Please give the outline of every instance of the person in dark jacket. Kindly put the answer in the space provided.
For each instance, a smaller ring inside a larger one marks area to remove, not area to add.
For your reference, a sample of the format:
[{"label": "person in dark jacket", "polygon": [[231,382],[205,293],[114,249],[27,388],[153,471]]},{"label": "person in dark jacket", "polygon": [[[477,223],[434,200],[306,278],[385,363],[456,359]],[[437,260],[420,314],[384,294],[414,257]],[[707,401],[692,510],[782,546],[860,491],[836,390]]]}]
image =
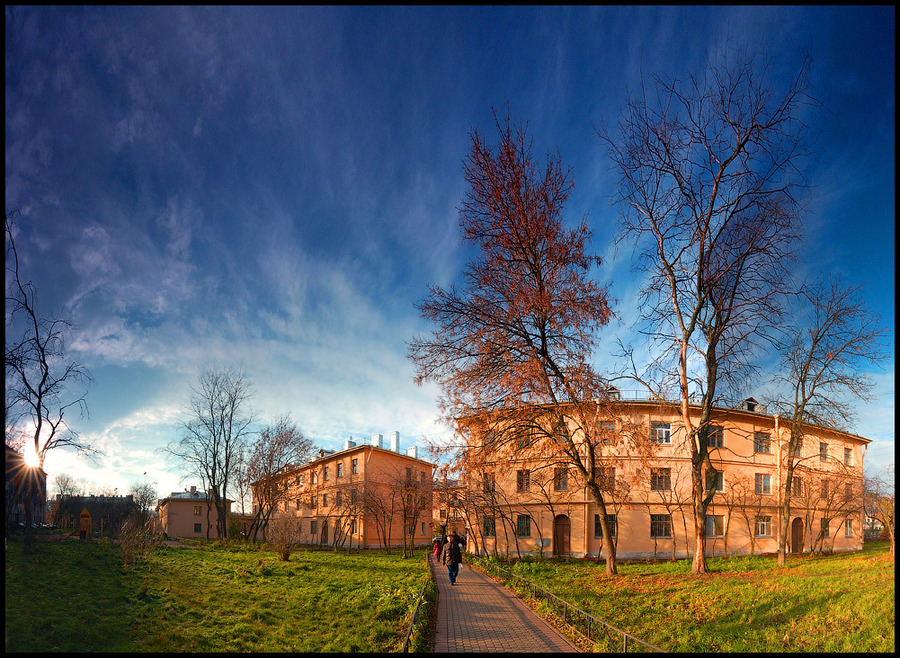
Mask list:
[{"label": "person in dark jacket", "polygon": [[459,545],[456,541],[454,535],[447,536],[447,542],[443,547],[441,558],[443,564],[447,566],[448,572],[448,576],[451,586],[454,585],[459,573],[459,566],[462,561],[462,554]]}]

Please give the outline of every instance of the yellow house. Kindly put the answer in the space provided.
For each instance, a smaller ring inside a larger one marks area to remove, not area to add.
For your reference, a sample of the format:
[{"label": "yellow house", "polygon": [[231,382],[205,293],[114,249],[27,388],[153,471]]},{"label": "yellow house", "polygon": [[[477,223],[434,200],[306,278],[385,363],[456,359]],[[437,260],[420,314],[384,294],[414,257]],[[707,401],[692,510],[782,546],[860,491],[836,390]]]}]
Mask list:
[{"label": "yellow house", "polygon": [[[432,484],[433,464],[418,458],[418,449],[414,445],[401,453],[399,432],[392,432],[389,447],[381,434],[373,435],[369,444],[359,444],[347,439],[343,451],[320,450],[316,459],[286,470],[278,476],[285,490],[272,521],[288,518],[296,525],[301,543],[365,548],[427,545],[432,540]],[[254,514],[258,504],[257,487],[259,483],[254,484]],[[271,534],[271,524],[263,538]]]},{"label": "yellow house", "polygon": [[[551,437],[510,436],[497,421],[484,416],[464,419],[459,425],[470,446],[471,472],[467,473],[466,510],[469,551],[512,556],[539,553],[559,556],[594,557],[604,548],[599,508],[575,467],[565,462]],[[695,548],[690,452],[679,416],[672,408],[649,401],[618,402],[614,414],[598,419],[601,438],[594,447],[612,535],[618,559],[688,558]],[[715,430],[710,439],[710,460],[720,475],[704,483],[708,490],[716,489],[706,516],[706,548],[708,555],[776,553],[786,482],[788,429],[778,415],[770,415],[751,398],[738,408],[716,408],[712,420]],[[794,554],[812,550],[853,551],[862,549],[864,520],[862,505],[863,457],[870,441],[857,435],[809,425],[796,455],[786,549]],[[566,428],[577,442],[578,430]]]},{"label": "yellow house", "polygon": [[[217,528],[218,512],[213,503],[212,497],[205,493],[197,490],[196,486],[191,486],[189,490],[182,492],[174,492],[169,496],[159,501],[157,511],[161,528],[170,538],[217,538]],[[227,510],[230,516],[232,501],[226,500]]]}]

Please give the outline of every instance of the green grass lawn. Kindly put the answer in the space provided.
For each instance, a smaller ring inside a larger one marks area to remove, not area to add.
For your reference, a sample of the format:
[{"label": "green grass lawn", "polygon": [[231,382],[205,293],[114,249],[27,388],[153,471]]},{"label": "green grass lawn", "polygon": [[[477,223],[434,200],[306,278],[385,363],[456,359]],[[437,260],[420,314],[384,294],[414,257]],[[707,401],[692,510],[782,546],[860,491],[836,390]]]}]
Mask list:
[{"label": "green grass lawn", "polygon": [[858,553],[805,557],[791,556],[781,568],[774,557],[710,558],[711,575],[699,577],[690,575],[690,561],[620,564],[618,577],[605,576],[604,565],[591,561],[519,561],[512,571],[532,581],[592,615],[665,650],[679,652],[894,652],[894,562],[887,552],[887,542],[874,542]]},{"label": "green grass lawn", "polygon": [[34,553],[23,555],[21,541],[6,541],[6,651],[172,652],[177,651],[217,652],[246,651],[289,652],[397,652],[405,636],[416,600],[426,581],[425,555],[421,552],[411,559],[375,551],[349,555],[323,551],[299,551],[284,563],[272,552],[242,546],[160,549],[150,562],[134,569],[124,566],[117,546],[104,542],[57,541],[37,543]]}]

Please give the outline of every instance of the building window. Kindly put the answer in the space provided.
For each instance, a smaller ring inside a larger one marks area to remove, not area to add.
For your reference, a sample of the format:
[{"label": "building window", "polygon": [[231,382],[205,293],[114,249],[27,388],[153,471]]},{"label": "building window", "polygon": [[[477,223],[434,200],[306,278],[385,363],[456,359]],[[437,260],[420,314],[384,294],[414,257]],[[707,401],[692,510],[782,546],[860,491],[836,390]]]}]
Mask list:
[{"label": "building window", "polygon": [[202,533],[202,524],[200,523],[195,523],[194,526],[194,533],[198,534]]},{"label": "building window", "polygon": [[295,504],[296,510],[300,510],[301,508],[301,501],[298,497],[295,501]]},{"label": "building window", "polygon": [[356,534],[357,532],[357,521],[356,519],[352,519],[350,523],[350,533],[352,534]]},{"label": "building window", "polygon": [[671,516],[668,514],[650,514],[650,532],[651,538],[670,538],[672,535],[672,531]]},{"label": "building window", "polygon": [[828,457],[828,448],[827,443],[820,442],[819,447],[819,455],[820,461],[827,461]]},{"label": "building window", "polygon": [[823,517],[820,522],[821,524],[820,536],[823,538],[830,538],[829,522],[830,524],[829,519]]},{"label": "building window", "polygon": [[667,491],[671,490],[671,469],[667,468],[651,469],[651,491]]},{"label": "building window", "polygon": [[312,472],[311,475],[311,484],[317,484],[317,474],[316,472]]},{"label": "building window", "polygon": [[852,519],[845,519],[845,537],[850,538],[854,537],[853,530]]},{"label": "building window", "polygon": [[317,533],[317,520],[311,520],[310,523],[310,534],[314,539]]},{"label": "building window", "polygon": [[[599,514],[594,514],[594,538],[603,538],[602,530],[601,517]],[[615,538],[617,534],[617,516],[614,514],[607,514],[607,519],[610,529],[611,536]]]},{"label": "building window", "polygon": [[755,524],[755,536],[760,537],[767,537],[772,536],[772,525],[771,516],[757,516]]},{"label": "building window", "polygon": [[802,481],[800,477],[793,475],[792,478],[792,485],[791,483],[792,491],[792,495],[797,496],[801,496],[803,488],[802,487]]},{"label": "building window", "polygon": [[530,489],[530,470],[517,470],[517,492],[528,492]]},{"label": "building window", "polygon": [[707,514],[705,518],[705,536],[713,538],[722,537],[724,536],[724,517],[721,515],[713,515]]},{"label": "building window", "polygon": [[709,426],[706,442],[707,448],[722,448],[724,445],[724,429],[720,426]]},{"label": "building window", "polygon": [[444,519],[446,518],[447,511],[444,509],[440,509],[439,512],[439,518]]},{"label": "building window", "polygon": [[336,495],[335,505],[339,507],[342,505],[342,500],[343,496],[342,495],[342,491],[338,491],[337,490]]},{"label": "building window", "polygon": [[493,493],[495,490],[495,485],[494,478],[493,474],[482,474],[482,485],[483,493]]},{"label": "building window", "polygon": [[338,463],[336,466],[336,475],[338,478],[343,477],[343,463]]},{"label": "building window", "polygon": [[425,534],[425,523],[423,522],[421,522],[420,530],[420,534],[424,536]]},{"label": "building window", "polygon": [[531,515],[518,515],[517,520],[517,536],[525,538],[531,537]]},{"label": "building window", "polygon": [[567,491],[567,468],[556,468],[554,474],[554,491]]},{"label": "building window", "polygon": [[846,465],[850,465],[851,461],[851,449],[849,448],[844,448],[844,464]]},{"label": "building window", "polygon": [[408,467],[407,469],[406,467],[406,483],[408,486],[411,482],[412,478],[412,469]]},{"label": "building window", "polygon": [[605,445],[609,445],[613,443],[615,429],[615,425],[614,421],[601,421],[597,424],[598,438],[598,443]]},{"label": "building window", "polygon": [[714,471],[708,470],[705,475],[706,489],[707,493],[715,487],[716,493],[724,491],[724,475],[723,471]]},{"label": "building window", "polygon": [[193,515],[198,516],[202,515],[202,507],[200,506],[193,506]]},{"label": "building window", "polygon": [[755,476],[755,493],[761,495],[767,495],[771,494],[771,475],[757,473]]},{"label": "building window", "polygon": [[654,441],[658,444],[662,444],[666,445],[671,444],[671,428],[670,423],[658,422],[651,422],[651,441]]},{"label": "building window", "polygon": [[317,507],[317,496],[313,495],[311,499],[311,507],[312,509],[316,509]]},{"label": "building window", "polygon": [[354,458],[351,463],[352,464],[351,469],[352,474],[358,474],[358,459]]},{"label": "building window", "polygon": [[828,499],[829,495],[829,480],[823,480],[822,483],[820,495],[820,498],[824,500]]},{"label": "building window", "polygon": [[754,453],[771,454],[771,434],[760,432],[754,432]]},{"label": "building window", "polygon": [[486,537],[495,537],[495,517],[487,517],[483,517],[483,535]]},{"label": "building window", "polygon": [[845,502],[848,503],[852,502],[853,498],[853,487],[852,483],[847,483],[845,486]]},{"label": "building window", "polygon": [[324,470],[323,477],[324,481],[328,481],[330,479],[329,476],[329,467],[325,465]]},{"label": "building window", "polygon": [[594,469],[594,478],[601,490],[611,492],[615,490],[615,475],[616,471],[615,467],[599,467]]},{"label": "building window", "polygon": [[295,483],[297,487],[298,487],[302,486],[303,482],[303,480],[302,475],[298,475],[295,480]]},{"label": "building window", "polygon": [[801,457],[802,445],[802,439],[798,439],[794,450],[794,457],[800,458]]}]

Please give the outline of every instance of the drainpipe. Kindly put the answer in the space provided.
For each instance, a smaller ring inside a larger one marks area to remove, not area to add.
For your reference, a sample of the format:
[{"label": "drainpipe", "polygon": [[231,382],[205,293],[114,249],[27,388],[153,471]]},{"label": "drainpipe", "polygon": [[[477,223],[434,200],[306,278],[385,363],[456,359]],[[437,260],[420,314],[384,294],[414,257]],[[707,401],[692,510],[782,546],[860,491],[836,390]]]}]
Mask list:
[{"label": "drainpipe", "polygon": [[778,531],[776,534],[776,540],[780,546],[780,536],[782,525],[780,518],[783,514],[784,510],[784,501],[786,494],[782,487],[782,472],[783,468],[782,451],[782,439],[780,431],[780,414],[774,414],[774,433],[776,437],[776,444],[777,452],[776,457],[778,465],[777,471],[778,485],[778,500],[779,502],[776,517]]}]

